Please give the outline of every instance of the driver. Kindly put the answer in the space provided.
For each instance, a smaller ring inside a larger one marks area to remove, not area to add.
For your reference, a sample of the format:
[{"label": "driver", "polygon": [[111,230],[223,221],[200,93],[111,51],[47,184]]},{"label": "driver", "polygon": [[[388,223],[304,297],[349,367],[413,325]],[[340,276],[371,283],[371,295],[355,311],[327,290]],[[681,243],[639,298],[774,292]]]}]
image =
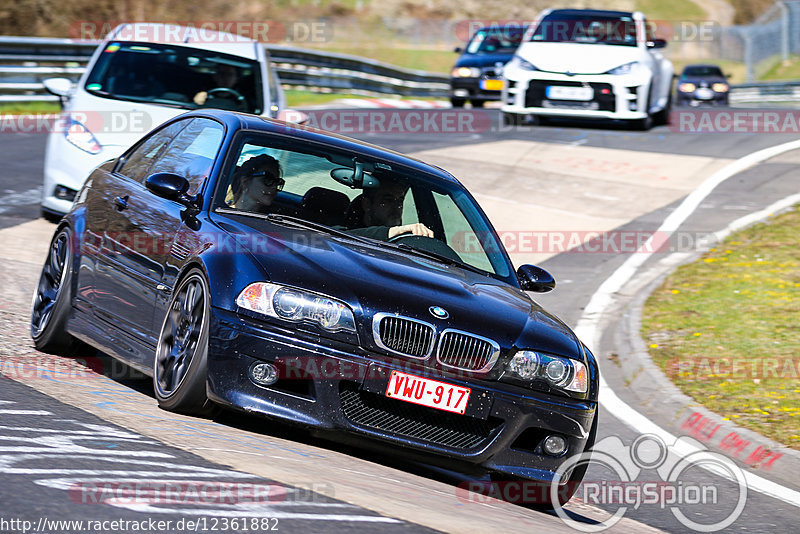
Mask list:
[{"label": "driver", "polygon": [[434,237],[434,233],[422,223],[402,224],[403,204],[408,187],[393,181],[385,177],[381,177],[379,188],[366,188],[360,196],[355,199],[353,207],[355,212],[361,212],[354,224],[351,225],[350,233],[381,240],[388,240],[400,235],[405,234],[428,237]]},{"label": "driver", "polygon": [[209,90],[201,91],[195,94],[192,101],[199,106],[205,105],[208,99],[210,90],[215,89],[229,89],[245,97],[246,90],[241,87],[243,79],[239,75],[237,68],[229,64],[221,63],[216,66],[216,68],[212,74],[211,87]]}]

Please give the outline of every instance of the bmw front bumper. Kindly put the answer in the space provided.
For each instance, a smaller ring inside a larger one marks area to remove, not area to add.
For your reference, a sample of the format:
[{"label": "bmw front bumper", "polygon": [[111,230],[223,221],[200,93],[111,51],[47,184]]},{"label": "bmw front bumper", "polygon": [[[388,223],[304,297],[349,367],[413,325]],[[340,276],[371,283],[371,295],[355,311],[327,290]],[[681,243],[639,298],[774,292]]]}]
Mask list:
[{"label": "bmw front bumper", "polygon": [[[385,394],[391,369],[420,374],[425,370],[410,370],[410,362],[370,353],[357,346],[304,336],[223,310],[212,307],[208,368],[208,394],[212,401],[231,408],[278,418],[318,430],[339,431],[332,437],[385,451],[388,445],[393,452],[443,465],[464,465],[548,483],[564,458],[584,450],[596,410],[594,402],[534,393],[524,394],[517,388],[496,382],[458,379],[428,375],[432,378],[472,389],[465,415],[456,414],[388,398]],[[251,365],[270,361],[280,370],[278,381],[268,387],[257,385],[250,377]],[[554,433],[564,437],[568,444],[567,450],[557,457],[546,455],[541,448],[544,438]]]}]

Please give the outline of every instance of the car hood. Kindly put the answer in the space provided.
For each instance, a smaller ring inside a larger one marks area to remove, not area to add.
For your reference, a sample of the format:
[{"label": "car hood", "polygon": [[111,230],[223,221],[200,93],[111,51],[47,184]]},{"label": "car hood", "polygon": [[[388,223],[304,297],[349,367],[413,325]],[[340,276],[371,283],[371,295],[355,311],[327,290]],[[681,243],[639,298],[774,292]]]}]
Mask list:
[{"label": "car hood", "polygon": [[[313,291],[345,301],[355,310],[361,340],[371,343],[373,315],[382,312],[403,315],[433,324],[438,329],[453,328],[493,339],[505,350],[515,347],[536,349],[575,358],[582,358],[579,342],[569,328],[530,299],[525,292],[497,279],[400,251],[310,232],[277,227],[265,221],[254,220],[247,223],[251,228],[259,230],[265,239],[256,247],[246,244],[271,281]],[[436,319],[428,309],[433,306],[443,307],[449,314],[449,319]]]},{"label": "car hood", "polygon": [[504,53],[502,54],[473,54],[463,55],[458,59],[453,68],[464,67],[493,67],[498,63],[504,65],[513,58],[513,53]]},{"label": "car hood", "polygon": [[643,52],[636,46],[572,43],[526,42],[518,49],[517,54],[541,70],[551,72],[569,72],[577,74],[601,74],[627,63],[643,60]]}]

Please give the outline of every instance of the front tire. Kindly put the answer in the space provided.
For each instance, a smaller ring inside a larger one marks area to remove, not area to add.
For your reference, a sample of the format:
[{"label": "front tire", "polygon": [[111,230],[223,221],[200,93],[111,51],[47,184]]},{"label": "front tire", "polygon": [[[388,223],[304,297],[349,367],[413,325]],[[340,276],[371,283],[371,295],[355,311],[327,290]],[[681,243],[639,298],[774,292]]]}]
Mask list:
[{"label": "front tire", "polygon": [[166,410],[193,415],[207,415],[211,413],[213,406],[206,396],[207,362],[210,310],[210,298],[208,284],[201,270],[193,269],[180,281],[175,290],[162,325],[155,356],[153,379],[155,395],[160,407]]},{"label": "front tire", "polygon": [[74,258],[73,252],[74,240],[70,228],[65,226],[56,232],[51,242],[48,255],[41,273],[39,283],[34,294],[31,316],[31,336],[37,350],[50,353],[61,352],[73,346],[74,338],[66,331],[72,293],[72,273]]},{"label": "front tire", "polygon": [[463,108],[465,104],[466,100],[467,99],[461,98],[451,98],[450,100],[452,108]]}]

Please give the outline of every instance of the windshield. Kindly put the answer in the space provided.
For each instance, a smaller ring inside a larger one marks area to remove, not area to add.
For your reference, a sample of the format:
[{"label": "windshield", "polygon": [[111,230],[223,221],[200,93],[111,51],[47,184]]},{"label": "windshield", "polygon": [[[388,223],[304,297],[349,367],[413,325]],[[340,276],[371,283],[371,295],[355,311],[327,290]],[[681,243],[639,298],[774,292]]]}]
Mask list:
[{"label": "windshield", "polygon": [[719,67],[713,66],[687,66],[683,72],[683,76],[685,77],[689,76],[694,77],[724,77]]},{"label": "windshield", "polygon": [[637,46],[635,21],[629,16],[609,16],[586,14],[577,14],[554,13],[545,17],[537,27],[530,41],[553,42],[598,43],[614,45]]},{"label": "windshield", "polygon": [[467,46],[466,51],[469,54],[480,54],[513,53],[519,45],[523,36],[524,28],[512,28],[508,29],[496,28],[498,29],[481,30],[477,31]]},{"label": "windshield", "polygon": [[[495,234],[475,203],[460,184],[444,182],[441,178],[410,172],[391,163],[361,157],[353,153],[335,152],[326,147],[312,152],[282,145],[273,137],[249,133],[234,145],[235,150],[217,189],[213,209],[234,210],[250,213],[273,214],[294,217],[339,230],[361,239],[400,250],[409,247],[463,264],[467,267],[506,279],[512,275],[512,269]],[[413,233],[423,227],[430,232]],[[391,237],[392,229],[396,229],[397,235]]]},{"label": "windshield", "polygon": [[234,110],[258,114],[263,113],[261,75],[258,62],[231,55],[180,46],[147,43],[109,42],[86,80],[85,90],[93,94],[108,98],[175,106],[190,109],[206,107]]}]

